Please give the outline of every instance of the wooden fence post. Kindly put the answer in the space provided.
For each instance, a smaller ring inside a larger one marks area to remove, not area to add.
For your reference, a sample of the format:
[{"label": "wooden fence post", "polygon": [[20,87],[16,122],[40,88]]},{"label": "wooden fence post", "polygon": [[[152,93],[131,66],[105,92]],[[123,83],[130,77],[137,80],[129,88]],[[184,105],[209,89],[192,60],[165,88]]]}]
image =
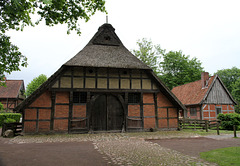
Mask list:
[{"label": "wooden fence post", "polygon": [[237,136],[236,129],[236,125],[233,125],[234,135],[235,139]]},{"label": "wooden fence post", "polygon": [[220,135],[219,130],[219,122],[217,120],[217,135]]},{"label": "wooden fence post", "polygon": [[208,120],[205,120],[205,127],[207,133],[208,131]]},{"label": "wooden fence post", "polygon": [[180,132],[181,128],[181,120],[179,120],[178,125],[178,129]]},{"label": "wooden fence post", "polygon": [[196,130],[196,120],[194,120],[194,130]]},{"label": "wooden fence post", "polygon": [[184,119],[182,122],[182,129],[186,128],[185,127],[185,123],[186,123]]}]

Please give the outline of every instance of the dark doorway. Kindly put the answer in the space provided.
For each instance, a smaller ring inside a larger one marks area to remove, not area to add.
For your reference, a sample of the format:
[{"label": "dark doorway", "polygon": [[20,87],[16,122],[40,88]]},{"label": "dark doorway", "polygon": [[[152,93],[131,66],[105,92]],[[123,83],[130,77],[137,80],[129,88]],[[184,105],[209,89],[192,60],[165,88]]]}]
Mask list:
[{"label": "dark doorway", "polygon": [[99,95],[96,99],[93,104],[92,113],[92,126],[94,131],[101,131],[118,130],[122,130],[123,123],[124,117],[124,110],[122,105],[117,96],[112,95],[108,95],[104,94],[105,95]]}]

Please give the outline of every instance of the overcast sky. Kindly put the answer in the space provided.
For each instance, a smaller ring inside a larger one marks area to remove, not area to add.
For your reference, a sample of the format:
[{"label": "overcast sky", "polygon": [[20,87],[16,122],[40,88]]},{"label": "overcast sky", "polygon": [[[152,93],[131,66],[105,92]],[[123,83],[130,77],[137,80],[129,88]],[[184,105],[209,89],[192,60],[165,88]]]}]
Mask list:
[{"label": "overcast sky", "polygon": [[[202,62],[202,65],[206,71],[212,74],[218,70],[232,68],[233,66],[240,67],[240,1],[234,0],[180,0],[106,0],[106,8],[108,12],[108,22],[113,25],[118,36],[125,46],[130,50],[137,49],[136,42],[138,39],[147,38],[152,40],[154,44],[160,44],[163,49],[176,51],[182,50],[185,55],[190,55],[191,58],[195,57]],[[8,33],[11,37],[12,42],[18,46],[20,50],[28,59],[28,67],[23,69],[19,72],[14,72],[6,77],[9,79],[23,79],[26,85],[34,78],[41,74],[46,74],[49,78],[63,64],[78,53],[89,41],[97,31],[99,26],[106,22],[106,14],[98,12],[86,23],[81,20],[81,37],[74,32],[67,36],[67,29],[66,25],[61,25],[52,27],[48,27],[43,24],[33,27],[26,27],[23,32],[10,31]]]}]

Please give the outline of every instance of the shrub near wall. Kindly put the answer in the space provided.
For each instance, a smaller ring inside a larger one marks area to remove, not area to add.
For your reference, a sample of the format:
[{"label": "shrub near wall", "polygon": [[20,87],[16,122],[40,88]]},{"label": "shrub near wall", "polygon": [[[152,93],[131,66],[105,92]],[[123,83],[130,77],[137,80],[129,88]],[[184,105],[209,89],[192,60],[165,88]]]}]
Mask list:
[{"label": "shrub near wall", "polygon": [[13,119],[17,122],[19,122],[22,115],[19,113],[1,113],[0,116],[0,126],[2,126],[4,122],[4,120],[11,119]]},{"label": "shrub near wall", "polygon": [[233,125],[237,125],[236,126],[239,131],[240,127],[240,114],[236,113],[234,113],[224,114],[220,113],[217,118],[220,120],[221,120],[221,128],[224,129],[229,130],[233,130]]}]

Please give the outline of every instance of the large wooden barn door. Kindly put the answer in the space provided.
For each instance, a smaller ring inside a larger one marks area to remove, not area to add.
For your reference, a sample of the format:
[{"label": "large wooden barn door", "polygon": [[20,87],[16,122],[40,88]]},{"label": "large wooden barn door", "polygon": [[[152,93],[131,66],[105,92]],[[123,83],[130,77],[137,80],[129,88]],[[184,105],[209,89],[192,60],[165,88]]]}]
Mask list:
[{"label": "large wooden barn door", "polygon": [[121,130],[122,128],[124,115],[124,111],[120,102],[116,96],[108,95],[107,98],[107,114],[108,120],[107,118],[108,126],[107,130]]},{"label": "large wooden barn door", "polygon": [[94,131],[98,131],[107,130],[107,105],[106,100],[107,102],[107,97],[106,95],[102,95],[100,96],[95,100],[92,111],[92,117],[93,129]]},{"label": "large wooden barn door", "polygon": [[118,98],[118,97],[111,95],[107,95],[106,94],[98,96],[93,105],[92,112],[92,126],[94,131],[101,131],[118,130],[122,130],[123,123],[124,117],[124,110],[121,103]]}]

